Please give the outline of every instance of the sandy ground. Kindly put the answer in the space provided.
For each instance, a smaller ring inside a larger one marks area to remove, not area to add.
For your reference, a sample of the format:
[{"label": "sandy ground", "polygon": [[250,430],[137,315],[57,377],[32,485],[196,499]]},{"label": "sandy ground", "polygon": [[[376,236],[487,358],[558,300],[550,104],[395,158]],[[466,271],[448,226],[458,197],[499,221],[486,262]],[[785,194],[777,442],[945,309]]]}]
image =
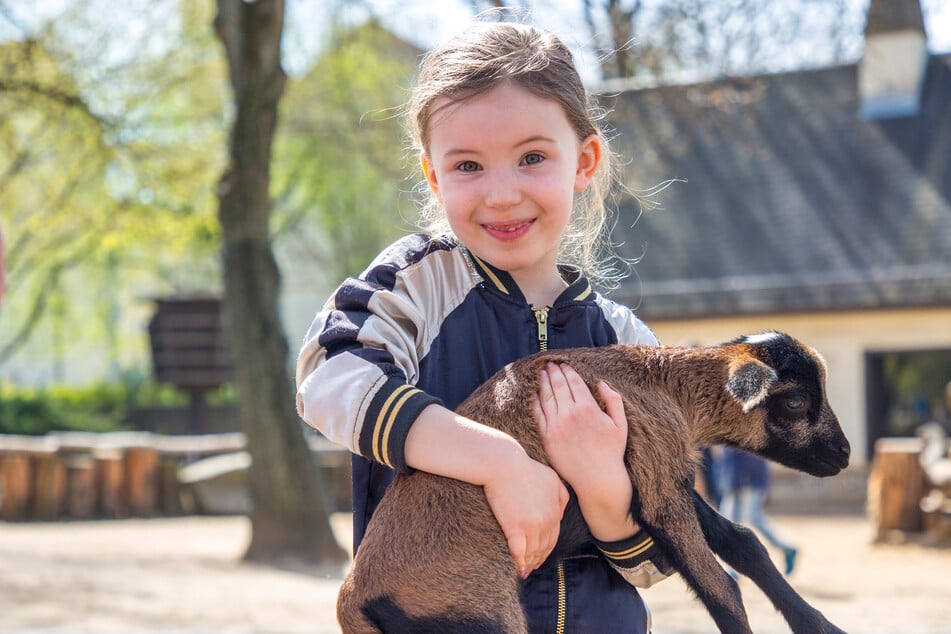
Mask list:
[{"label": "sandy ground", "polygon": [[[323,575],[244,564],[239,559],[249,539],[249,523],[244,517],[189,517],[185,518],[64,523],[0,523],[0,632],[43,634],[65,633],[194,634],[338,633],[333,613],[340,574]],[[805,597],[841,627],[852,634],[951,634],[951,549],[929,548],[918,544],[872,545],[870,521],[861,517],[823,517],[775,516],[775,527],[800,546],[801,556],[790,581]],[[654,634],[695,634],[715,632],[711,620],[676,577],[643,592],[654,617]],[[768,634],[789,630],[749,580],[741,582],[754,631]],[[346,544],[347,517],[335,517],[335,526]]]}]

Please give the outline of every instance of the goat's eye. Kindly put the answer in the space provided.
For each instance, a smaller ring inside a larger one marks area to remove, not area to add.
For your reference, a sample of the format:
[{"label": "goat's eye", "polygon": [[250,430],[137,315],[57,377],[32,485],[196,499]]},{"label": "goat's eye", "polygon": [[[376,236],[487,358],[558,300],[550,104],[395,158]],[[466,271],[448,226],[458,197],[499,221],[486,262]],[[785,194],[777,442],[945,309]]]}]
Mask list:
[{"label": "goat's eye", "polygon": [[786,408],[790,411],[796,413],[804,412],[808,406],[808,401],[805,396],[797,394],[792,394],[784,397],[784,403]]}]

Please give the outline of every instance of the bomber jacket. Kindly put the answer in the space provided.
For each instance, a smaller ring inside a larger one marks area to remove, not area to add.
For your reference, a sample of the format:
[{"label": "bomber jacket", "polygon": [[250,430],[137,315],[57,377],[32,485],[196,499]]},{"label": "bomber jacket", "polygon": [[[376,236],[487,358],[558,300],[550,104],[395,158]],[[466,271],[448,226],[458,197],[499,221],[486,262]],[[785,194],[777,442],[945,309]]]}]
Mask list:
[{"label": "bomber jacket", "polygon": [[[550,307],[530,306],[511,276],[476,257],[451,237],[414,234],[398,240],[382,252],[358,278],[345,279],[317,315],[304,340],[297,364],[297,408],[302,419],[353,453],[353,499],[354,551],[358,548],[370,518],[396,471],[410,473],[403,452],[408,430],[424,407],[436,402],[453,410],[479,385],[510,362],[543,349],[610,345],[617,343],[656,345],[655,335],[629,309],[599,295],[576,269],[561,268],[568,286]],[[668,574],[661,556],[650,537],[640,533],[622,542],[593,544],[582,552],[551,558],[528,578],[521,593],[532,631],[646,632],[647,610],[633,586],[647,587]]]}]

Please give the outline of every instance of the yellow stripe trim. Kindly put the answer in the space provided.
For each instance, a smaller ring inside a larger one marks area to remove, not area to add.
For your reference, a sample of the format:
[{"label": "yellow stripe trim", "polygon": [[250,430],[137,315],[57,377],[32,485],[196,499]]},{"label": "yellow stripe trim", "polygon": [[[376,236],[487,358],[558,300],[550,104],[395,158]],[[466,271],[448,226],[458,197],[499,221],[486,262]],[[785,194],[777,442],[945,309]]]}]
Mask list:
[{"label": "yellow stripe trim", "polygon": [[495,285],[499,290],[509,295],[508,291],[499,279],[489,267],[474,254],[470,252],[470,254],[475,262],[477,262],[485,274]]},{"label": "yellow stripe trim", "polygon": [[388,443],[393,424],[401,408],[405,402],[420,390],[415,389],[411,389],[398,400],[394,406],[387,420],[384,431],[382,441],[382,450],[384,453],[384,458],[388,466],[393,467],[388,454]]},{"label": "yellow stripe trim", "polygon": [[[388,456],[384,457],[381,453],[380,439],[382,430],[391,422],[389,418],[384,425],[383,418],[389,410],[392,403],[403,392],[414,389],[409,385],[403,385],[392,392],[383,404],[379,412],[374,428],[372,447],[374,458],[379,462],[392,466],[388,461]],[[387,430],[386,437],[390,433]]]},{"label": "yellow stripe trim", "polygon": [[583,292],[576,297],[575,297],[573,301],[580,301],[584,299],[589,296],[593,292],[589,284]]},{"label": "yellow stripe trim", "polygon": [[650,548],[654,543],[652,538],[648,537],[645,541],[638,544],[625,550],[616,552],[610,552],[603,549],[602,552],[607,556],[613,559],[627,559],[641,554]]}]

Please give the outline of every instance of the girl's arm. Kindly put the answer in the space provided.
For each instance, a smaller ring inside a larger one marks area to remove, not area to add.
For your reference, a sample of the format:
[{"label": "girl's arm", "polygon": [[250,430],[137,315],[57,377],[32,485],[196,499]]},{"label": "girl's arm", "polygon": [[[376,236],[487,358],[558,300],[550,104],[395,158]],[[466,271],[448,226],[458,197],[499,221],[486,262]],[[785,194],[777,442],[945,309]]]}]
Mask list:
[{"label": "girl's arm", "polygon": [[520,445],[509,435],[461,416],[439,405],[432,405],[423,410],[410,429],[405,446],[405,456],[408,465],[413,468],[483,486],[490,506],[504,533],[520,574],[523,578],[544,562],[556,544],[562,515],[568,500],[568,493],[557,474],[550,468],[528,457]]},{"label": "girl's arm", "polygon": [[360,278],[345,280],[315,319],[301,347],[297,368],[297,404],[300,417],[332,440],[356,453],[401,472],[419,469],[483,486],[491,507],[507,539],[511,551],[523,576],[541,564],[554,546],[568,493],[553,470],[529,458],[512,437],[452,413],[436,398],[414,386],[419,373],[420,351],[427,348],[444,316],[447,303],[439,298],[462,296],[474,282],[465,262],[436,256],[406,268],[414,251],[439,251],[439,245],[411,235],[386,250]]}]

